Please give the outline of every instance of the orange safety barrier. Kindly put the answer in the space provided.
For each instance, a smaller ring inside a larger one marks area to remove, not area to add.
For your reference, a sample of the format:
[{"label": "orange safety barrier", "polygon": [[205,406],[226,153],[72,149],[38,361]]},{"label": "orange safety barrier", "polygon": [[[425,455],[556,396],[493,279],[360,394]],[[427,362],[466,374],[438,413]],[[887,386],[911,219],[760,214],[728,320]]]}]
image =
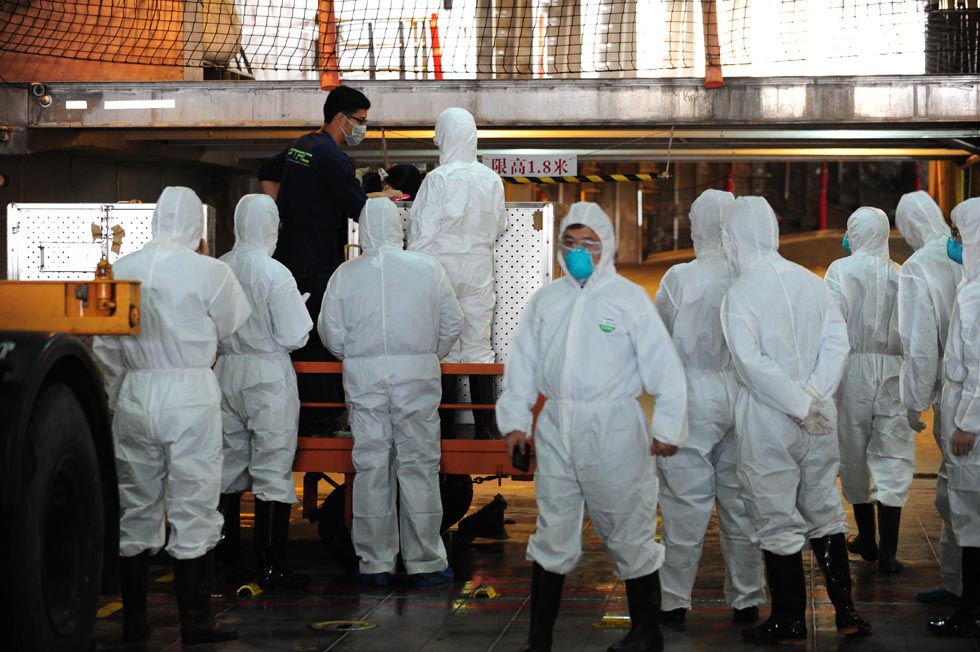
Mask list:
[{"label": "orange safety barrier", "polygon": [[[442,373],[446,375],[503,375],[504,365],[493,363],[441,363]],[[296,373],[319,373],[342,374],[342,362],[315,362],[297,361],[293,363]],[[491,410],[496,407],[492,404],[468,404],[454,403],[452,404],[441,404],[439,408],[450,409],[474,409]],[[305,402],[300,404],[305,407],[324,408],[341,408],[346,407],[346,403],[336,402]]]},{"label": "orange safety barrier", "polygon": [[[306,437],[300,436],[293,469],[307,474],[304,480],[303,515],[308,518],[318,507],[318,482],[320,473],[343,473],[348,487],[352,487],[354,469],[351,458],[352,438]],[[534,471],[534,458],[532,449],[531,468],[526,473],[513,467],[502,440],[444,439],[441,443],[441,472],[449,474],[508,475],[517,480],[532,480]],[[501,364],[441,363],[443,375],[502,375],[505,367]],[[313,362],[297,361],[292,364],[297,373],[342,373],[342,362]],[[452,403],[439,406],[450,409],[494,409],[494,404],[474,404]],[[303,406],[316,408],[345,407],[345,403],[329,402],[303,402]],[[535,421],[544,402],[544,398],[540,396],[534,410]],[[351,491],[346,493],[349,524]]]}]

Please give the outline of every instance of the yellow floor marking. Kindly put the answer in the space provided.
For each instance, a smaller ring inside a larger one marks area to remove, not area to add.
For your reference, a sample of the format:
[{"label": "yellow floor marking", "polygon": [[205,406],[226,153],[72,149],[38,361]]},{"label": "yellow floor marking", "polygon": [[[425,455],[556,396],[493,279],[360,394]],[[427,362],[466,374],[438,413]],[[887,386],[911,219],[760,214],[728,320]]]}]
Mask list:
[{"label": "yellow floor marking", "polygon": [[100,608],[97,612],[97,618],[106,618],[123,608],[123,605],[121,601],[116,601],[107,604]]}]

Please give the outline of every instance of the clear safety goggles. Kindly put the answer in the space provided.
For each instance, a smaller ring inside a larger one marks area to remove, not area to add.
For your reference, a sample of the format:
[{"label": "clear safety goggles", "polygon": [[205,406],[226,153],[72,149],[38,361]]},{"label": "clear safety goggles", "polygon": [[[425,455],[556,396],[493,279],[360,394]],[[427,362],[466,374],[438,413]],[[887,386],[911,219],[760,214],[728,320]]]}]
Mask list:
[{"label": "clear safety goggles", "polygon": [[600,241],[589,239],[576,240],[575,238],[567,237],[563,237],[560,241],[559,245],[562,250],[569,251],[576,249],[583,248],[590,254],[600,253],[602,249],[602,244]]}]

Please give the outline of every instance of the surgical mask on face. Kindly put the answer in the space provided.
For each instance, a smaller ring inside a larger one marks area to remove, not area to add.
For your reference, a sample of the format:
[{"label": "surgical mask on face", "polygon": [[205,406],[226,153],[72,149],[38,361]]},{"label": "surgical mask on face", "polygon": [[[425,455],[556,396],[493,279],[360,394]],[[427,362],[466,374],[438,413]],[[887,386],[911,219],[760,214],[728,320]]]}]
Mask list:
[{"label": "surgical mask on face", "polygon": [[351,125],[352,129],[351,134],[345,134],[345,142],[348,147],[354,147],[360,144],[363,140],[366,134],[367,126],[352,122],[348,116],[344,115],[345,119]]},{"label": "surgical mask on face", "polygon": [[844,234],[842,242],[842,247],[849,256],[852,252],[849,242],[848,234]]},{"label": "surgical mask on face", "polygon": [[947,245],[946,249],[948,257],[955,262],[961,265],[963,264],[963,247],[962,243],[950,237],[947,241]]},{"label": "surgical mask on face", "polygon": [[568,251],[565,255],[566,266],[570,275],[578,281],[583,282],[590,278],[594,270],[594,266],[591,254],[583,247],[579,247]]}]

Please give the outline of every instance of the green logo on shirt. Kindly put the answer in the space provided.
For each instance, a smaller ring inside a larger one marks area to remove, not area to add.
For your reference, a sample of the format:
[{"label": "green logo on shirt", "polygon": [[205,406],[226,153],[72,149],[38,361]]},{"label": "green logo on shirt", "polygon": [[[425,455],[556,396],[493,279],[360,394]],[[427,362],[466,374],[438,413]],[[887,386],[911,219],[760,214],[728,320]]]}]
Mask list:
[{"label": "green logo on shirt", "polygon": [[613,332],[617,329],[617,324],[615,319],[611,317],[606,317],[599,321],[598,325],[600,330],[604,333],[608,334]]},{"label": "green logo on shirt", "polygon": [[313,154],[296,148],[291,148],[288,150],[287,159],[291,162],[305,166],[310,166],[313,159]]}]

